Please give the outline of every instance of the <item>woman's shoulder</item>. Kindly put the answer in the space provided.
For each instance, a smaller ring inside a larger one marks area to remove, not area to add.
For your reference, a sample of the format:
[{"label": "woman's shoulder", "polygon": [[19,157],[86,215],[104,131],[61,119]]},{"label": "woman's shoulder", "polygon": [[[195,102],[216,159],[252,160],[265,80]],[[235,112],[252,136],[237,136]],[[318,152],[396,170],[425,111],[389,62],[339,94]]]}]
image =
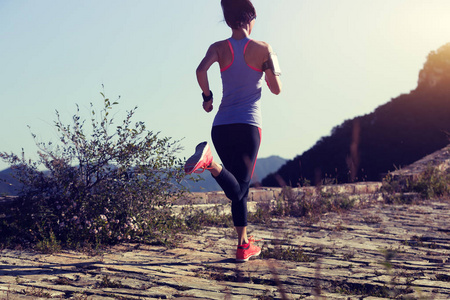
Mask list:
[{"label": "woman's shoulder", "polygon": [[210,48],[218,49],[226,47],[228,47],[228,41],[227,39],[225,40],[221,40],[216,42],[212,44],[211,44]]},{"label": "woman's shoulder", "polygon": [[267,54],[272,51],[272,49],[269,43],[263,41],[253,40],[253,38],[250,42],[249,46],[259,53]]},{"label": "woman's shoulder", "polygon": [[251,41],[254,47],[259,50],[264,51],[270,52],[271,51],[271,47],[269,43],[262,41],[254,40],[252,39]]},{"label": "woman's shoulder", "polygon": [[264,47],[266,48],[271,46],[266,42],[257,40],[251,39],[251,43],[252,42],[258,46],[260,47]]}]

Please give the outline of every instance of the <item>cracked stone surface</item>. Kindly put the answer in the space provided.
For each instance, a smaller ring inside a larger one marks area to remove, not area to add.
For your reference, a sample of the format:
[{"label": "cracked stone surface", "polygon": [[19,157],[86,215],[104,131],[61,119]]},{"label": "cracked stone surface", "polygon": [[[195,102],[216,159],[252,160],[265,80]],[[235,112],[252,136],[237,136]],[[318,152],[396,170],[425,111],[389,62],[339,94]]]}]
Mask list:
[{"label": "cracked stone surface", "polygon": [[310,224],[295,218],[277,219],[270,228],[256,225],[250,226],[251,234],[265,240],[257,243],[263,248],[263,255],[278,244],[286,251],[300,253],[304,261],[289,261],[262,256],[240,264],[234,262],[235,238],[232,228],[209,228],[195,236],[186,236],[177,248],[171,249],[147,245],[127,244],[116,246],[100,256],[91,256],[71,251],[64,251],[53,255],[22,251],[4,250],[0,252],[0,299],[168,299],[172,298],[199,299],[359,299],[390,299],[400,295],[414,299],[450,299],[450,227],[448,223],[450,216],[450,199],[442,199],[414,205],[386,205],[377,203],[342,213],[328,213],[317,222]]}]

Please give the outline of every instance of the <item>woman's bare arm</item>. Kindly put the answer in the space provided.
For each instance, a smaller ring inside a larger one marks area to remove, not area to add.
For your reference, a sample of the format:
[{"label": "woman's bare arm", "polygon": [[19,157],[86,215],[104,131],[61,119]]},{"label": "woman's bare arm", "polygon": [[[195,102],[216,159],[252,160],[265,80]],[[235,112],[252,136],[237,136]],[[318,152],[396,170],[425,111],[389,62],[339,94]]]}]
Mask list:
[{"label": "woman's bare arm", "polygon": [[[196,74],[198,83],[202,91],[205,96],[210,96],[210,90],[207,72],[213,63],[218,61],[218,54],[216,48],[216,44],[212,44],[209,48],[205,56],[199,65],[196,70]],[[212,99],[203,103],[203,107],[206,112],[210,112],[213,108],[212,104],[214,99]]]},{"label": "woman's bare arm", "polygon": [[[275,75],[275,74],[271,69],[267,69],[263,72],[265,72],[265,79],[270,90],[273,94],[277,95],[281,93],[282,84],[279,75]],[[267,44],[267,50],[266,57],[265,61],[269,60],[269,54],[273,52],[271,46]]]}]

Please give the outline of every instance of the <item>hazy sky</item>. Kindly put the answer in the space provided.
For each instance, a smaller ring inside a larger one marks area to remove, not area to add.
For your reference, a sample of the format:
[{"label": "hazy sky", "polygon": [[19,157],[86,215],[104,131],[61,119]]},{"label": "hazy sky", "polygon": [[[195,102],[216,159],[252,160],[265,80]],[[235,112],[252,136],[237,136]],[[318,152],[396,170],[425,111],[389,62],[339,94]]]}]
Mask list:
[{"label": "hazy sky", "polygon": [[[89,102],[101,106],[102,83],[108,97],[116,100],[120,94],[118,118],[137,104],[136,121],[144,121],[149,129],[181,141],[185,149],[179,156],[188,157],[198,142],[210,139],[211,124],[221,97],[221,84],[218,66],[214,65],[210,72],[210,84],[215,96],[215,110],[208,114],[203,111],[201,93],[195,78],[195,69],[211,43],[229,37],[231,32],[224,22],[219,0],[142,0],[75,0],[0,0],[0,151],[20,153],[22,147],[30,158],[37,150],[27,125],[43,142],[58,140],[53,124],[56,108],[68,124],[78,103],[84,115],[89,116]],[[278,96],[271,95],[266,87],[263,91],[263,138],[259,157],[277,155],[290,159],[308,149],[322,136],[329,135],[332,128],[347,119],[372,112],[376,107],[416,87],[419,72],[429,53],[450,41],[450,0],[253,0],[258,15],[251,38],[268,42],[278,54],[282,70],[283,92]],[[0,170],[8,166],[0,161]]]}]

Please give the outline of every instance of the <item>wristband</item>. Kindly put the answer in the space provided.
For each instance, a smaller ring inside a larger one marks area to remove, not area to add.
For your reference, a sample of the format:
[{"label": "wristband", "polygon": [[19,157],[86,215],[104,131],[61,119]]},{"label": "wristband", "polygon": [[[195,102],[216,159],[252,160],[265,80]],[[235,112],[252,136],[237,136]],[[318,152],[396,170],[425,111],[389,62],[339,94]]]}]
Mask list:
[{"label": "wristband", "polygon": [[208,96],[204,96],[206,95],[202,92],[203,101],[206,102],[210,101],[213,97],[213,95],[212,91],[210,91],[210,95]]}]

